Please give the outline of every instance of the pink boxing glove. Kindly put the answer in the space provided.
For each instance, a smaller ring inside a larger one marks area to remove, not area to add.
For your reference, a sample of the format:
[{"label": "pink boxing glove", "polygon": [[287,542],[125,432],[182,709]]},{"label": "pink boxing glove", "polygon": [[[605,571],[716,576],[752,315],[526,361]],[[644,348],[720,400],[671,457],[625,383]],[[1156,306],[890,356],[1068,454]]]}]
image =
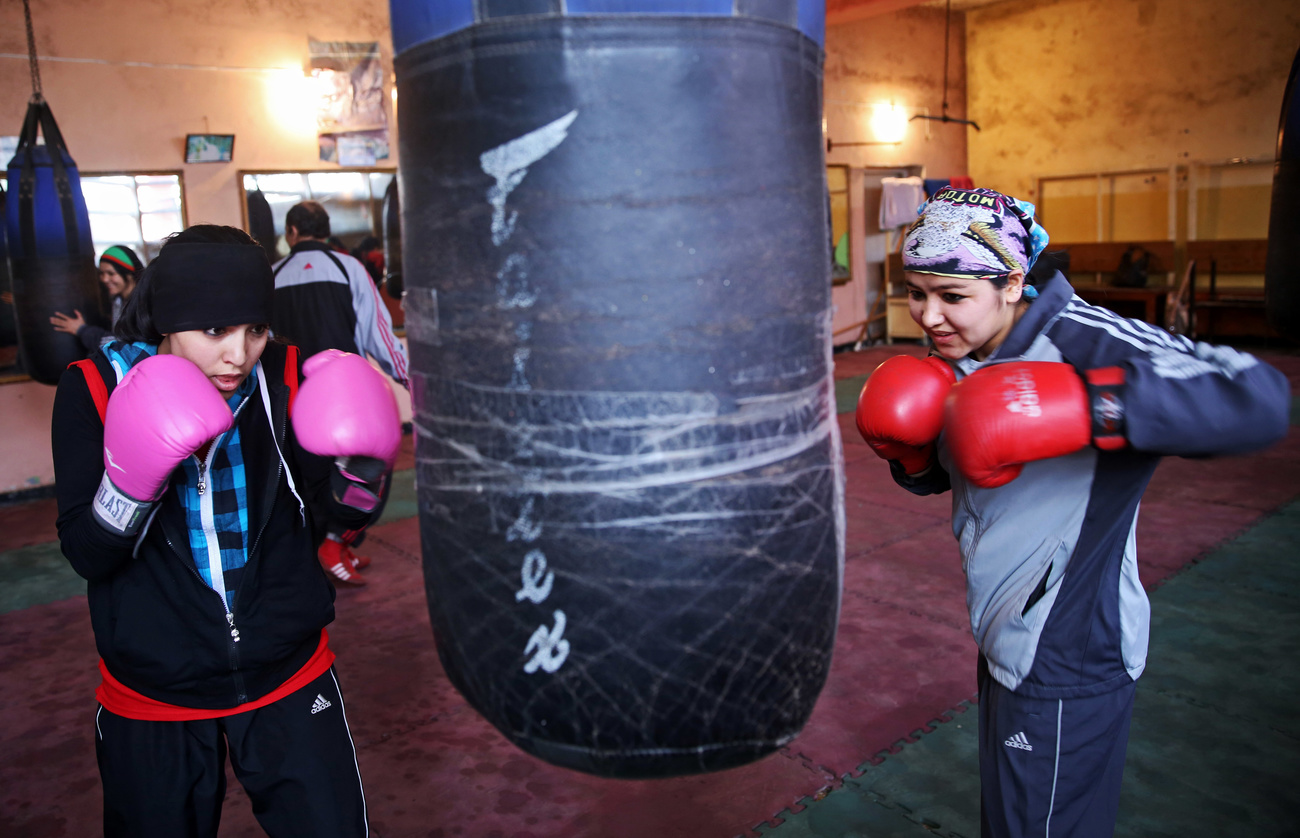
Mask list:
[{"label": "pink boxing glove", "polygon": [[170,475],[179,464],[206,443],[232,427],[234,418],[224,398],[200,369],[191,362],[174,355],[159,355],[144,359],[129,370],[108,400],[104,423],[104,476],[92,506],[96,519],[109,530],[125,535],[135,535],[153,503],[164,494]]},{"label": "pink boxing glove", "polygon": [[400,413],[391,388],[385,377],[360,356],[336,350],[327,350],[311,357],[304,364],[304,377],[294,407],[292,421],[296,437],[305,449],[318,455],[334,457],[339,471],[348,482],[334,486],[336,498],[346,504],[368,511],[377,505],[383,479],[392,466],[401,443]]}]

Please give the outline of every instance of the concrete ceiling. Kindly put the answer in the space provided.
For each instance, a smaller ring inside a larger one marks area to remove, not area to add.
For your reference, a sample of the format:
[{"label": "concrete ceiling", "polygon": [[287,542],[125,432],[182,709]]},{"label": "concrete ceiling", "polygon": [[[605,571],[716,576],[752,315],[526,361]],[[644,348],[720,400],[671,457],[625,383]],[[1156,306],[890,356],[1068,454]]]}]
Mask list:
[{"label": "concrete ceiling", "polygon": [[[944,9],[947,5],[948,0],[826,0],[826,25],[835,25],[889,13],[915,6]],[[951,6],[954,11],[964,11],[990,5],[1007,0],[951,0]]]}]

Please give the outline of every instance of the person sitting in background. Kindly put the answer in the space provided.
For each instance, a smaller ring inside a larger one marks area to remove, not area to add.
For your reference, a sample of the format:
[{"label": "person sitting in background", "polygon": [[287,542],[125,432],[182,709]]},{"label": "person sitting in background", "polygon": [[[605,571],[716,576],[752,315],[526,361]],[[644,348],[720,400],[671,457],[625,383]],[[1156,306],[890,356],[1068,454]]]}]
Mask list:
[{"label": "person sitting in background", "polygon": [[[114,245],[105,250],[98,263],[99,279],[111,294],[111,325],[116,325],[126,300],[130,298],[144,265],[136,253],[130,248],[123,245]],[[74,309],[72,316],[57,312],[49,319],[55,330],[76,336],[88,352],[92,352],[102,344],[112,339],[111,330],[88,324],[79,310]]]}]

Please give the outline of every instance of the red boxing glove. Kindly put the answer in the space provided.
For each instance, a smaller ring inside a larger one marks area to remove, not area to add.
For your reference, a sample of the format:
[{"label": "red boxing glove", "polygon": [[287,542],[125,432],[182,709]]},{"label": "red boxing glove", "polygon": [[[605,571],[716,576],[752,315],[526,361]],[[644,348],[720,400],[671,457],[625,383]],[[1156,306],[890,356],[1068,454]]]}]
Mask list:
[{"label": "red boxing glove", "polygon": [[973,373],[952,388],[945,410],[948,445],[958,470],[977,486],[992,489],[1016,479],[1025,463],[1070,454],[1091,443],[1111,451],[1123,447],[1123,370],[1116,367],[1088,371],[1086,381],[1070,364],[1053,362],[1017,362],[992,365]]},{"label": "red boxing glove", "polygon": [[860,395],[856,415],[857,426],[867,444],[884,460],[897,460],[907,474],[915,474],[925,470],[933,460],[934,444],[943,428],[945,399],[956,378],[950,366],[941,359],[931,356],[922,360],[909,356],[895,356],[882,363],[868,379]]}]

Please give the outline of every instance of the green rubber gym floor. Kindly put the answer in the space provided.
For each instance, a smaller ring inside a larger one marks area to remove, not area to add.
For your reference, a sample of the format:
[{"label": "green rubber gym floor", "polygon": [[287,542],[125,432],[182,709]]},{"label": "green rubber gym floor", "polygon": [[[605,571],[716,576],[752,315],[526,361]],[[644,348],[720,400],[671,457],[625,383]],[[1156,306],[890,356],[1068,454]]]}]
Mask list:
[{"label": "green rubber gym floor", "polygon": [[[1148,668],[1139,681],[1116,835],[1131,838],[1210,836],[1292,836],[1300,834],[1300,721],[1293,710],[1300,686],[1300,501],[1292,503],[1152,591],[1153,620]],[[781,825],[760,827],[759,834],[781,838],[860,836],[867,838],[920,838],[927,836],[979,836],[977,729],[974,708],[950,713],[892,753],[880,753],[877,765],[864,765],[859,776],[845,778],[841,787],[780,814]]]}]

